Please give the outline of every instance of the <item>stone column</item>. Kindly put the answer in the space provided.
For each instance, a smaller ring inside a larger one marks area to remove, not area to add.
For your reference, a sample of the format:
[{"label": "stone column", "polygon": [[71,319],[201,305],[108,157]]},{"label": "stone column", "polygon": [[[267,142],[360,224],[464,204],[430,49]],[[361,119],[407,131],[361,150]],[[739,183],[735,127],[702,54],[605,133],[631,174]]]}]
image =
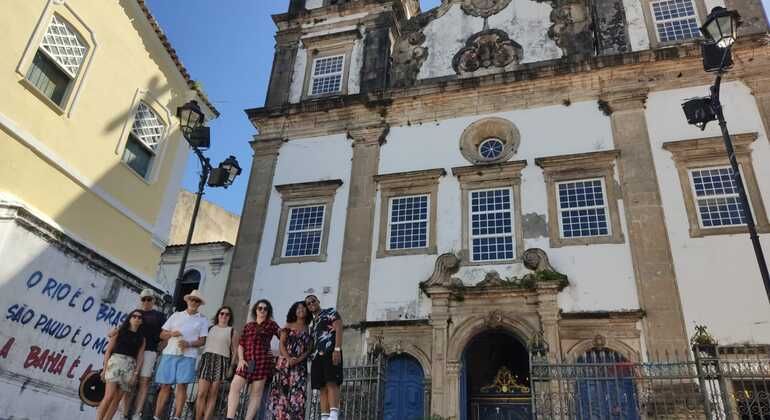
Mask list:
[{"label": "stone column", "polygon": [[229,275],[224,297],[223,304],[233,307],[234,318],[239,326],[244,325],[247,319],[252,289],[267,211],[268,203],[272,187],[279,148],[284,141],[281,139],[252,140],[251,145],[254,152],[247,190]]},{"label": "stone column", "polygon": [[557,298],[559,290],[558,285],[552,284],[539,284],[537,289],[538,295],[538,303],[537,310],[540,320],[544,338],[549,347],[549,361],[554,362],[561,357],[561,347],[558,322],[559,318],[559,308]]},{"label": "stone column", "polygon": [[[430,296],[432,303],[432,308],[430,316],[430,321],[432,328],[431,367],[432,388],[431,393],[431,413],[447,417],[455,415],[456,408],[449,405],[452,393],[449,383],[448,362],[446,358],[447,349],[449,311],[449,292],[435,292],[431,291]],[[459,371],[459,361],[454,361],[455,377]]]},{"label": "stone column", "polygon": [[346,326],[343,343],[345,352],[349,355],[360,355],[363,351],[362,329],[355,327],[366,320],[369,286],[376,189],[374,178],[379,168],[380,147],[389,131],[386,126],[349,130],[348,135],[353,141],[353,154],[342,256],[337,305]]},{"label": "stone column", "polygon": [[614,90],[603,96],[609,107],[614,146],[619,150],[618,169],[628,229],[628,238],[641,309],[646,313],[643,326],[647,350],[657,352],[688,349],[688,343],[682,306],[676,278],[671,250],[645,116],[646,90]]},{"label": "stone column", "polygon": [[770,78],[751,77],[747,79],[743,80],[751,90],[752,94],[755,98],[760,116],[765,132],[766,137],[770,142]]},{"label": "stone column", "polygon": [[[273,63],[268,90],[266,96],[265,107],[278,107],[287,104],[289,101],[291,83],[295,77],[304,77],[304,73],[294,76],[294,66],[298,51],[300,35],[300,31],[283,31],[276,35],[276,43]],[[304,2],[302,5],[304,9]]]}]

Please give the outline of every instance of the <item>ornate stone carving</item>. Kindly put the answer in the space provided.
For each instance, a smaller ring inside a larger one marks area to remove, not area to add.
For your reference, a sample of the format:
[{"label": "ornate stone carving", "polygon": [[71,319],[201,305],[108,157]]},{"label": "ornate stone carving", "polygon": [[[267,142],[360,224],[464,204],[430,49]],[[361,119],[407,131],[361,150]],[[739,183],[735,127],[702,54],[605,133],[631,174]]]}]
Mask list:
[{"label": "ornate stone carving", "polygon": [[513,63],[518,64],[522,56],[522,47],[514,41],[509,39],[508,34],[502,30],[494,29],[488,29],[472,35],[466,43],[466,46],[459,50],[453,59],[452,64],[454,69],[457,74],[473,73],[481,69],[485,69],[493,67],[499,68],[503,68]]},{"label": "ornate stone carving", "polygon": [[599,334],[598,334],[594,337],[593,342],[593,346],[596,348],[602,348],[606,347],[606,339],[603,335]]},{"label": "ornate stone carving", "polygon": [[483,393],[509,394],[522,393],[529,393],[531,389],[522,383],[521,382],[521,378],[516,377],[505,365],[498,370],[493,382],[488,385],[481,387],[480,391]]},{"label": "ornate stone carving", "polygon": [[551,265],[545,252],[545,251],[539,248],[530,248],[523,253],[522,260],[525,267],[533,271],[538,272],[548,271],[551,272],[557,272]]},{"label": "ornate stone carving", "polygon": [[461,8],[466,14],[478,17],[486,18],[498,13],[510,4],[511,0],[463,0]]},{"label": "ornate stone carving", "polygon": [[592,55],[595,51],[593,33],[591,26],[591,21],[588,10],[585,4],[582,0],[553,0],[554,7],[550,15],[550,19],[553,24],[548,31],[548,36],[561,48],[565,55],[586,54]]},{"label": "ornate stone carving", "polygon": [[425,36],[420,28],[406,33],[396,42],[393,55],[392,74],[392,85],[395,87],[404,87],[413,85],[416,81],[422,65],[428,57],[429,52],[428,48],[422,45],[425,41]]},{"label": "ornate stone carving", "polygon": [[443,286],[447,287],[451,286],[462,285],[462,283],[459,279],[450,277],[460,269],[460,259],[454,253],[445,253],[437,257],[433,272],[429,279],[428,279],[420,284],[424,287],[435,286]]},{"label": "ornate stone carving", "polygon": [[498,286],[506,284],[505,280],[501,278],[498,272],[493,270],[486,273],[484,279],[480,282],[475,285],[478,287],[483,287]]},{"label": "ornate stone carving", "polygon": [[488,328],[497,328],[503,325],[503,313],[498,310],[493,310],[486,315],[484,320],[485,324]]}]

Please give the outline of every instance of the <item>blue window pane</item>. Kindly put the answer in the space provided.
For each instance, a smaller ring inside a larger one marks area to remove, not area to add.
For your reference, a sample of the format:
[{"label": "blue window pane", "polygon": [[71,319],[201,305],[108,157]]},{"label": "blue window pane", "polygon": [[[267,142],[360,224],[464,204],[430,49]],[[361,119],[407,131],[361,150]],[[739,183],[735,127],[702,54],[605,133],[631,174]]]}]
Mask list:
[{"label": "blue window pane", "polygon": [[496,190],[473,191],[470,193],[471,209],[470,219],[471,225],[471,243],[473,261],[509,260],[514,258],[513,233],[512,217],[511,213],[512,205],[511,191],[507,189],[498,189]]},{"label": "blue window pane", "polygon": [[325,206],[321,205],[319,206],[297,207],[290,209],[285,250],[285,256],[290,257],[316,255],[320,254],[320,248],[323,224]]},{"label": "blue window pane", "polygon": [[561,222],[562,226],[562,237],[569,238],[609,235],[609,228],[607,214],[601,180],[594,180],[571,181],[558,184],[558,192]]},{"label": "blue window pane", "polygon": [[389,249],[402,249],[423,248],[427,247],[428,233],[428,195],[416,196],[394,198],[391,200],[390,229]]}]

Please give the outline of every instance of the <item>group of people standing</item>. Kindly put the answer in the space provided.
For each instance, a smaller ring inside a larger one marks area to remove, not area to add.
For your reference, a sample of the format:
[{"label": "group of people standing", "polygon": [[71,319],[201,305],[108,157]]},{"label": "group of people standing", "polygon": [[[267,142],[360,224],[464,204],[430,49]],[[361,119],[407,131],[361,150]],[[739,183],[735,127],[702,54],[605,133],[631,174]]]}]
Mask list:
[{"label": "group of people standing", "polygon": [[[141,308],[130,312],[121,326],[109,334],[110,340],[106,350],[102,377],[106,384],[105,395],[97,410],[97,420],[112,419],[125,395],[124,408],[126,416],[130,411],[128,394],[136,388],[132,420],[140,419],[158,351],[162,348],[154,379],[160,386],[153,419],[160,419],[173,390],[174,408],[171,420],[181,417],[187,396],[187,385],[197,381],[198,385],[195,403],[195,420],[213,419],[220,387],[224,381],[230,381],[226,412],[226,419],[234,419],[238,410],[243,389],[249,386],[245,420],[253,420],[259,411],[265,387],[271,384],[268,407],[275,420],[304,420],[309,361],[311,387],[320,390],[321,420],[338,420],[340,389],[343,380],[342,357],[342,319],[334,308],[322,309],[318,298],[313,294],[293,304],[289,309],[283,329],[274,321],[272,304],[266,299],[259,299],[250,309],[251,321],[245,324],[241,332],[235,331],[232,309],[226,306],[220,307],[211,323],[198,310],[205,300],[196,289],[184,297],[187,308],[168,317],[153,308],[155,302],[152,290],[146,289],[140,294]],[[277,358],[271,349],[271,341],[276,336],[279,341]],[[202,347],[200,361],[197,354]]]}]

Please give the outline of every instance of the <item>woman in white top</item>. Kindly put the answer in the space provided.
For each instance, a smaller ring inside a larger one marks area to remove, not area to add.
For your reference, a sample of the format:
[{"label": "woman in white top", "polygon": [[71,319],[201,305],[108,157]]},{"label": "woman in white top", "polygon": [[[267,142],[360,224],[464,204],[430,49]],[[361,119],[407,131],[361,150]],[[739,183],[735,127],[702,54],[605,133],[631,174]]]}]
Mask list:
[{"label": "woman in white top", "polygon": [[208,420],[212,418],[219,392],[219,387],[222,381],[232,375],[232,369],[235,365],[236,351],[232,344],[238,342],[237,334],[232,327],[233,323],[232,308],[223,305],[217,312],[213,321],[213,326],[209,329],[208,336],[198,371],[198,389],[195,407],[196,411],[195,420]]}]

